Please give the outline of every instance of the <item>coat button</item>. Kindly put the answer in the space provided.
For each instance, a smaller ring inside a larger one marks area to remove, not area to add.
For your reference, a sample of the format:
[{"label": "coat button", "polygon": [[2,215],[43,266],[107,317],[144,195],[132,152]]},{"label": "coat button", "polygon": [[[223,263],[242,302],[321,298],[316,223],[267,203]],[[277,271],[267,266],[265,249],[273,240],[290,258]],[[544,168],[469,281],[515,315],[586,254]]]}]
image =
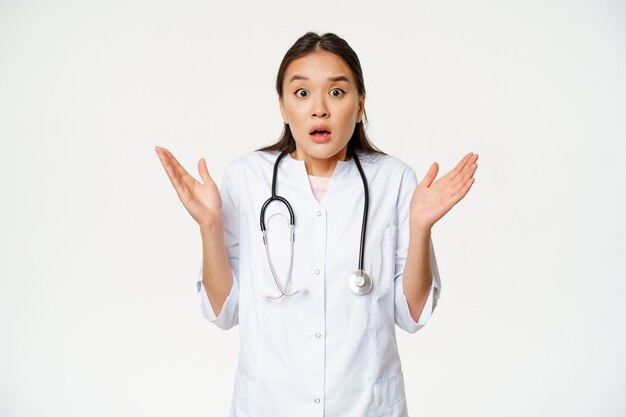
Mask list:
[{"label": "coat button", "polygon": [[321,336],[321,333],[317,332],[316,334],[315,332],[315,337],[318,338],[322,337]]},{"label": "coat button", "polygon": [[316,213],[317,216],[320,217],[322,216],[322,212],[318,210]]},{"label": "coat button", "polygon": [[317,275],[321,274],[320,273],[320,270],[319,269],[315,269],[314,273]]},{"label": "coat button", "polygon": [[319,404],[320,403],[320,399],[319,398],[315,398],[315,400],[314,400],[316,404]]}]

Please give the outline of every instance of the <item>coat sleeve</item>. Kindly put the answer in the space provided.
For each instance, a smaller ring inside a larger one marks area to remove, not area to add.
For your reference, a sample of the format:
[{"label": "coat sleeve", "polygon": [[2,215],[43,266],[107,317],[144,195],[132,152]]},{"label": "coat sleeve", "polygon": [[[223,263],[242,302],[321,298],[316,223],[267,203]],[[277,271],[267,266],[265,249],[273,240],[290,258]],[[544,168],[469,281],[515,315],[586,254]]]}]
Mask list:
[{"label": "coat sleeve", "polygon": [[232,163],[226,168],[220,189],[220,193],[222,202],[222,214],[224,230],[224,237],[228,258],[233,276],[233,284],[230,292],[226,299],[218,317],[216,315],[202,282],[203,263],[201,258],[197,286],[197,290],[200,296],[201,310],[203,317],[224,330],[228,330],[239,323],[239,199],[239,194],[237,184],[237,180]]},{"label": "coat sleeve", "polygon": [[431,237],[430,244],[430,258],[431,270],[433,275],[432,284],[428,298],[417,322],[411,316],[407,300],[403,290],[403,282],[402,277],[407,257],[409,238],[409,214],[410,202],[414,191],[417,185],[417,179],[414,170],[411,169],[405,172],[398,199],[398,223],[396,247],[396,259],[394,280],[395,304],[395,323],[404,330],[410,333],[415,333],[425,325],[429,320],[437,304],[441,290],[441,282],[433,245]]}]

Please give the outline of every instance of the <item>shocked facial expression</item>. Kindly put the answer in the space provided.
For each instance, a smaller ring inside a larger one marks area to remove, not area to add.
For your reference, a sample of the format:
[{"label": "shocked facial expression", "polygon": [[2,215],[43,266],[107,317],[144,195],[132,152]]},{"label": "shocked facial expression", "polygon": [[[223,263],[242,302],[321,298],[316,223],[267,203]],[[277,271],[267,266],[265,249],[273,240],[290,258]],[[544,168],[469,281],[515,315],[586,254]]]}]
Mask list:
[{"label": "shocked facial expression", "polygon": [[284,121],[288,124],[295,139],[298,154],[315,159],[331,159],[345,156],[345,148],[363,114],[365,95],[359,95],[355,79],[350,68],[341,57],[326,51],[310,53],[291,62],[287,68],[283,82],[283,95],[280,99],[280,108]]}]

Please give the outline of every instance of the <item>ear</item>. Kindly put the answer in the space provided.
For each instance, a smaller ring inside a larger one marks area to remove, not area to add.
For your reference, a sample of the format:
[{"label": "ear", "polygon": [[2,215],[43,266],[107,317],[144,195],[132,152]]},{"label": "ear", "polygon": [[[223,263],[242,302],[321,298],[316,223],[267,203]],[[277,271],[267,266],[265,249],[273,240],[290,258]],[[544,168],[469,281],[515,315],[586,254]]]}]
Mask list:
[{"label": "ear", "polygon": [[357,114],[357,123],[361,122],[363,115],[364,111],[365,95],[364,93],[359,99],[359,108]]},{"label": "ear", "polygon": [[279,100],[279,106],[281,114],[285,124],[289,124],[286,114],[286,110],[285,112],[283,97],[280,97]]}]

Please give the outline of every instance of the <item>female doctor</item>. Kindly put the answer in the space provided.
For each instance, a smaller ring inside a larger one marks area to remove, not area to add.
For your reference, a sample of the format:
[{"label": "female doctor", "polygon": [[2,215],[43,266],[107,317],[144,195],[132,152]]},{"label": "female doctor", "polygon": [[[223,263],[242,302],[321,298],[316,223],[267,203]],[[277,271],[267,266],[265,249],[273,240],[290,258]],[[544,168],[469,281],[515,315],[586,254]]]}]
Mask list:
[{"label": "female doctor", "polygon": [[478,155],[468,152],[449,173],[435,181],[439,167],[435,161],[418,185],[414,170],[408,164],[375,148],[365,134],[365,91],[360,61],[350,46],[338,35],[307,32],[287,52],[279,68],[276,85],[284,127],[281,139],[275,144],[238,157],[227,166],[219,191],[202,158],[197,164],[202,183],[194,179],[167,149],[156,146],[157,154],[182,203],[200,227],[203,249],[198,286],[203,317],[225,330],[239,324],[241,344],[229,416],[272,417],[314,416],[321,417],[407,416],[406,395],[394,324],[413,334],[427,323],[440,296],[441,284],[431,238],[432,226],[467,194],[474,181]]}]

